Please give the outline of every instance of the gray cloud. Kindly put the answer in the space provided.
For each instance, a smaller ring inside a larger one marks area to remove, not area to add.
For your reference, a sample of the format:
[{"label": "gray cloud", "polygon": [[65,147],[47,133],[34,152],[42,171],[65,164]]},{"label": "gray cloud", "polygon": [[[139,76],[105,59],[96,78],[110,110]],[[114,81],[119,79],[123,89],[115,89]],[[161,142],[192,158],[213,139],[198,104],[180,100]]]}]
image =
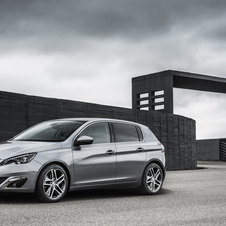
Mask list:
[{"label": "gray cloud", "polygon": [[[41,0],[37,1],[15,0],[1,0],[0,17],[0,38],[4,45],[9,46],[11,41],[16,39],[17,41],[12,44],[12,48],[30,48],[50,51],[54,49],[63,51],[62,44],[67,49],[74,48],[72,49],[81,48],[82,40],[93,39],[109,39],[109,41],[115,38],[126,40],[130,40],[134,42],[139,42],[143,40],[155,38],[159,36],[167,36],[175,27],[180,26],[179,32],[190,29],[199,28],[203,22],[210,25],[206,28],[209,33],[216,28],[211,27],[212,22],[223,15],[225,11],[226,5],[226,1],[215,1],[211,0],[195,1],[167,0],[155,1],[139,0],[141,1],[127,0],[122,1],[118,0],[112,1],[101,0],[95,1],[91,0],[83,1],[79,0],[75,1],[70,0],[62,1],[57,1],[53,0],[47,1]],[[175,36],[180,36],[181,33],[175,33]],[[5,49],[2,43],[1,48]]]},{"label": "gray cloud", "polygon": [[[226,0],[199,0],[193,1],[171,0],[116,0],[112,1],[106,0],[75,0],[0,0],[0,89],[13,92],[20,92],[32,95],[37,95],[71,99],[112,105],[131,106],[131,78],[137,76],[154,72],[171,69],[226,77],[225,62],[226,54],[225,47],[226,13]],[[199,130],[205,135],[207,130],[202,119],[212,121],[205,112],[206,111],[213,115],[215,111],[219,112],[217,119],[213,121],[212,126],[218,125],[219,129],[224,112],[224,96],[218,96],[213,100],[209,94],[189,93],[180,90],[179,99],[175,99],[175,112],[198,120]],[[208,110],[210,99],[212,103],[219,102],[214,109]],[[194,104],[195,100],[199,100],[200,105]],[[205,117],[199,116],[205,114]]]}]

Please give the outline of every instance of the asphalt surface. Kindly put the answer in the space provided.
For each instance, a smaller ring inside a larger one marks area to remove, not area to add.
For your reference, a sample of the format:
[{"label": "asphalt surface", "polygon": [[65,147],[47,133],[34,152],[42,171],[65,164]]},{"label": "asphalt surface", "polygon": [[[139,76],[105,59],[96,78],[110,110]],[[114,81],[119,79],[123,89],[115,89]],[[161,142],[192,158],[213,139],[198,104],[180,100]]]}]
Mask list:
[{"label": "asphalt surface", "polygon": [[39,203],[32,194],[6,194],[0,193],[0,225],[64,225],[62,226],[71,225],[99,225],[97,226],[105,225],[109,226],[114,225],[137,225],[165,225],[169,226],[184,225],[226,225],[226,162],[198,162],[200,168],[196,170],[174,171],[168,171],[162,191],[158,195],[152,196],[143,196],[139,195],[136,189],[99,190],[72,192],[67,195],[61,202],[53,204],[47,204]]}]

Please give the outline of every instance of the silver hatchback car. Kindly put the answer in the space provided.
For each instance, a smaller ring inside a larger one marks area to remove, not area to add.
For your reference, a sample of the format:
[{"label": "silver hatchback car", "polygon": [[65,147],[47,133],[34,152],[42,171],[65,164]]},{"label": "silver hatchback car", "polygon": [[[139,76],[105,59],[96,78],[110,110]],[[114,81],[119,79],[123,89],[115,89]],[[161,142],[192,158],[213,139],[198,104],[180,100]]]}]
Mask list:
[{"label": "silver hatchback car", "polygon": [[72,118],[46,121],[30,128],[16,136],[10,140],[0,144],[0,192],[34,192],[41,201],[46,202],[56,202],[63,198],[67,191],[105,187],[122,186],[136,186],[144,194],[156,194],[162,187],[165,176],[165,158],[164,147],[156,138],[148,127],[140,124],[121,120],[107,119],[81,118]]}]

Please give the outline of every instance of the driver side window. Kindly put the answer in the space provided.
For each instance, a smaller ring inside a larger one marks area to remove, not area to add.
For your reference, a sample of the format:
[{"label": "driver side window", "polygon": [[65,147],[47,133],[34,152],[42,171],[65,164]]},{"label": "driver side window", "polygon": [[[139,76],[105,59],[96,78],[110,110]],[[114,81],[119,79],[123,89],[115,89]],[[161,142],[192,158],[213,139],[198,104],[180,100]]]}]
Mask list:
[{"label": "driver side window", "polygon": [[91,125],[87,127],[87,128],[83,130],[79,136],[79,137],[84,136],[89,136],[93,138],[94,139],[93,144],[108,143],[110,143],[110,132],[109,128],[108,123],[97,123],[92,125]]}]

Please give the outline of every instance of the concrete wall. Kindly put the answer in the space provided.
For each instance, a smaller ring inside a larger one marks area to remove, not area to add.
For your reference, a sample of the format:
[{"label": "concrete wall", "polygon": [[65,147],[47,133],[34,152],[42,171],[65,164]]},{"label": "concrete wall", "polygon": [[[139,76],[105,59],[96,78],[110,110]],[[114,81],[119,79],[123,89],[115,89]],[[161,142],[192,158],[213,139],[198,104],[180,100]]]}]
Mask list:
[{"label": "concrete wall", "polygon": [[197,165],[196,160],[196,134],[195,121],[186,117],[163,113],[156,111],[143,111],[134,109],[121,108],[81,102],[67,100],[24,95],[0,91],[0,141],[7,140],[23,130],[42,121],[52,119],[72,117],[98,117],[122,119],[141,123],[149,126],[161,142],[164,144],[166,150],[167,170],[187,169],[195,169]]},{"label": "concrete wall", "polygon": [[218,139],[205,139],[203,140],[198,140],[197,139],[196,144],[197,160],[204,161],[219,161],[220,159],[220,140]]}]

